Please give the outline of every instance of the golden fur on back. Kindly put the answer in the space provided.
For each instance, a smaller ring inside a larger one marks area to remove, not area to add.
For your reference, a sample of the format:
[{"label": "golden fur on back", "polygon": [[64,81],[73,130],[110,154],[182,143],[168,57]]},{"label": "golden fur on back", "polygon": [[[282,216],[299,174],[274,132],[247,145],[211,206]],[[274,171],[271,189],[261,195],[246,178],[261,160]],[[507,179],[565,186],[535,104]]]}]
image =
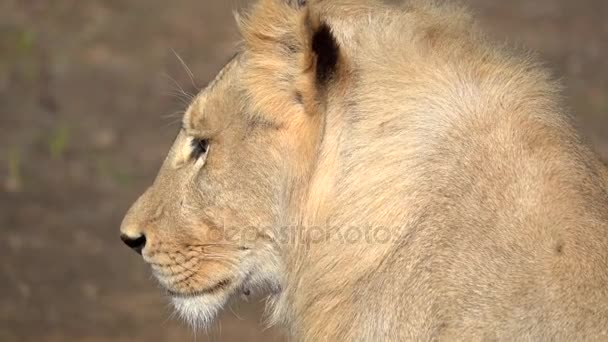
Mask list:
[{"label": "golden fur on back", "polygon": [[[171,294],[178,313],[194,324],[208,324],[233,295],[254,290],[269,295],[270,321],[284,326],[296,341],[503,340],[605,340],[608,336],[608,172],[572,127],[559,98],[560,86],[530,57],[489,41],[462,7],[428,1],[409,1],[399,4],[368,0],[262,0],[238,20],[244,41],[238,54],[187,110],[182,128],[153,186],[136,202],[123,221],[122,232],[129,240],[146,235],[142,255]],[[208,150],[193,156],[192,148],[208,141]]]}]

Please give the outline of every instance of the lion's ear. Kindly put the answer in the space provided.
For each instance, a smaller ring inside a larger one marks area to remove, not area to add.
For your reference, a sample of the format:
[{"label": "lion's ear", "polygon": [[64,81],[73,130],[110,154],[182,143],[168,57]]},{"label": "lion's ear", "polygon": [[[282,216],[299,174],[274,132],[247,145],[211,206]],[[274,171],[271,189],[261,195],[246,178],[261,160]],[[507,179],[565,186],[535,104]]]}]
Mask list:
[{"label": "lion's ear", "polygon": [[339,44],[335,37],[329,24],[323,20],[321,16],[316,13],[313,5],[308,1],[303,10],[306,11],[300,33],[303,37],[300,41],[304,42],[303,47],[303,62],[300,66],[301,73],[298,80],[297,86],[301,101],[308,113],[317,113],[323,111],[322,107],[326,101],[332,86],[338,83],[341,69],[345,68]]},{"label": "lion's ear", "polygon": [[318,112],[320,104],[325,102],[328,86],[336,80],[341,65],[340,48],[332,32],[330,25],[323,21],[320,14],[315,11],[316,1],[307,0],[260,0],[249,13],[239,18],[239,24],[244,39],[249,68],[243,78],[251,92],[250,96],[254,104],[261,112],[274,112],[279,116],[290,116],[303,107],[297,103],[303,104],[306,112],[311,113]]}]

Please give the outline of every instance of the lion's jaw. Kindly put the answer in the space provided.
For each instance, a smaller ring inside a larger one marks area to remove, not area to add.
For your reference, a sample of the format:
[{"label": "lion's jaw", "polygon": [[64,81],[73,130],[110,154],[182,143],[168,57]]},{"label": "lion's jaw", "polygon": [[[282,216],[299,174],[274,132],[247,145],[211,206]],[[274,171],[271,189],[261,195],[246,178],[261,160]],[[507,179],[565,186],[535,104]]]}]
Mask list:
[{"label": "lion's jaw", "polygon": [[[238,274],[228,282],[218,285],[211,291],[203,291],[187,295],[169,292],[172,304],[178,316],[194,329],[201,329],[205,330],[212,326],[217,316],[226,305],[230,301],[236,297],[244,298],[262,294],[268,297],[271,301],[275,299],[281,294],[284,287],[282,264],[276,254],[271,249],[262,249],[260,253],[240,261]],[[161,274],[154,272],[156,277],[164,288],[170,289],[171,285],[167,283]]]}]

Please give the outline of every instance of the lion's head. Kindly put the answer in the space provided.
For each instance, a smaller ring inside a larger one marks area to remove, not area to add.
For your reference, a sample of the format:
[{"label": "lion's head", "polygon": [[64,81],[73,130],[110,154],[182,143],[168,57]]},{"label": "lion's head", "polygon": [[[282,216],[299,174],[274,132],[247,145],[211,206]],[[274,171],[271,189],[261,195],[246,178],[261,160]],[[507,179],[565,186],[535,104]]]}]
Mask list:
[{"label": "lion's head", "polygon": [[608,174],[595,155],[580,140],[560,106],[558,86],[534,61],[490,42],[462,8],[434,1],[410,0],[399,5],[387,0],[259,0],[250,13],[238,18],[244,42],[236,55],[196,98],[184,114],[183,125],[155,181],[127,213],[121,228],[123,240],[142,255],[171,295],[178,312],[193,324],[208,324],[231,296],[257,289],[271,290],[272,322],[280,321],[300,340],[412,340],[549,339],[578,340],[606,334],[607,298],[606,286]]},{"label": "lion's head", "polygon": [[[185,113],[182,127],[152,186],[139,198],[126,215],[121,228],[122,239],[143,256],[160,282],[169,292],[178,311],[194,323],[207,323],[231,296],[261,287],[268,287],[276,291],[281,288],[282,264],[277,236],[277,227],[286,225],[292,199],[306,195],[305,185],[312,171],[322,123],[321,109],[326,103],[320,89],[328,86],[333,73],[337,71],[337,50],[328,28],[313,21],[310,13],[301,1],[269,0],[258,4],[249,16],[238,20],[245,40],[242,48],[227,64],[207,87],[198,94]],[[289,30],[277,31],[272,24]]]}]

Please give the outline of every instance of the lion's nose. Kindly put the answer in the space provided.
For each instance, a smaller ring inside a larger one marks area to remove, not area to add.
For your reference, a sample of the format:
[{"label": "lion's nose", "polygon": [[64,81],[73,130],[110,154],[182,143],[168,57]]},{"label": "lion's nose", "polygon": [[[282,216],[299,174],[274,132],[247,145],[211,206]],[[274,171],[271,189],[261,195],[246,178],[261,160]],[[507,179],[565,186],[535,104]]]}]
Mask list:
[{"label": "lion's nose", "polygon": [[143,233],[137,236],[130,236],[124,233],[120,235],[121,240],[129,247],[139,254],[141,255],[142,251],[146,244],[146,237]]}]

